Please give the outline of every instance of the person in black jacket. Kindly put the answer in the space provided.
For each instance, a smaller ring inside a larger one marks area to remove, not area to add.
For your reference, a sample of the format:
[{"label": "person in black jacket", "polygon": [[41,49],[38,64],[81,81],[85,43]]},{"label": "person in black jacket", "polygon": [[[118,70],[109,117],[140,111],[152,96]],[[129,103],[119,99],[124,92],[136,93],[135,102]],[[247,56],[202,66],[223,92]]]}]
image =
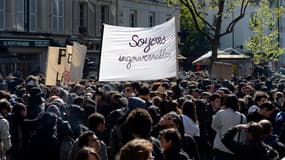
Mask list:
[{"label": "person in black jacket", "polygon": [[12,110],[12,114],[9,114],[7,118],[7,119],[9,123],[10,129],[9,131],[11,135],[11,139],[12,145],[11,149],[9,150],[7,154],[9,154],[9,159],[14,160],[22,160],[23,158],[24,153],[23,146],[24,139],[23,134],[23,126],[24,120],[26,117],[26,107],[24,104],[20,103],[16,103],[13,107]]},{"label": "person in black jacket", "polygon": [[172,111],[164,115],[160,120],[158,125],[153,128],[153,135],[157,137],[156,132],[162,131],[161,130],[170,128],[174,128],[178,130],[181,136],[182,141],[181,144],[182,149],[187,153],[190,158],[196,160],[200,160],[200,156],[196,141],[194,138],[184,133],[184,129],[183,124],[181,119],[177,113]]},{"label": "person in black jacket", "polygon": [[29,153],[29,160],[40,160],[38,159],[45,160],[59,160],[59,149],[58,140],[56,136],[56,131],[57,118],[55,114],[48,112],[43,112],[38,115],[37,121],[38,119],[38,127],[35,134],[32,136],[30,148]]},{"label": "person in black jacket", "polygon": [[[260,160],[268,160],[277,158],[279,156],[277,152],[269,146],[264,143],[261,139],[262,133],[262,126],[259,124],[255,122],[250,122],[252,123],[237,125],[228,130],[222,139],[222,141],[227,148],[229,149],[237,155],[237,160],[255,160],[253,159]],[[246,136],[247,142],[244,144],[234,141],[234,138],[236,134],[240,129],[245,130],[247,130],[247,134]]]},{"label": "person in black jacket", "polygon": [[249,113],[247,117],[248,122],[254,121],[252,122],[258,122],[264,119],[270,119],[273,113],[275,108],[273,104],[271,103],[273,102],[268,101],[264,102],[260,107],[260,110],[255,112]]},{"label": "person in black jacket", "polygon": [[263,134],[262,138],[263,142],[272,147],[277,151],[278,151],[280,157],[285,157],[285,147],[284,143],[281,143],[278,139],[277,135],[272,134],[272,129],[273,131],[272,127],[273,129],[271,122],[267,120],[262,120],[258,123],[262,126],[263,130]]},{"label": "person in black jacket", "polygon": [[182,150],[181,143],[181,139],[182,141],[180,134],[178,130],[174,128],[168,128],[170,129],[165,129],[160,132],[160,136],[159,137],[163,152],[164,155],[166,160],[190,160],[189,156]]}]

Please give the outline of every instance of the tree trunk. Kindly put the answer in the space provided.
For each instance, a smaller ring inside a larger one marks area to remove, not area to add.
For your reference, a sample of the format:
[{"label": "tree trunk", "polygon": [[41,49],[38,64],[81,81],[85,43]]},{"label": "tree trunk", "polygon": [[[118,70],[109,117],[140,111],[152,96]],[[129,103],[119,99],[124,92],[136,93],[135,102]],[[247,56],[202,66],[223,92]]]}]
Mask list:
[{"label": "tree trunk", "polygon": [[214,40],[211,42],[211,47],[212,55],[210,59],[209,72],[210,79],[211,78],[215,77],[215,75],[213,75],[213,66],[215,61],[216,61],[218,53],[218,41]]}]

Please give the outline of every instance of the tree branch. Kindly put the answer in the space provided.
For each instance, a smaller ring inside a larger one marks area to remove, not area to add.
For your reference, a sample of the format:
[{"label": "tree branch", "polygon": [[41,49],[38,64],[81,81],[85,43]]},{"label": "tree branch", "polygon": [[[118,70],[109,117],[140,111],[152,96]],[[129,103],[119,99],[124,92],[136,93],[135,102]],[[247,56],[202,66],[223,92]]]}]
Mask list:
[{"label": "tree branch", "polygon": [[192,19],[194,20],[194,24],[197,30],[205,36],[206,36],[209,41],[213,39],[212,38],[209,34],[209,33],[206,32],[200,28],[196,15],[197,15],[193,9],[190,5],[188,0],[186,0],[186,2],[183,0],[180,1],[184,4],[182,5],[185,5],[187,7],[191,14]]},{"label": "tree branch", "polygon": [[196,16],[206,24],[210,29],[214,31],[215,29],[215,27],[209,23],[209,22],[198,13],[196,6],[193,0],[187,0],[187,6],[191,7],[193,10]]},{"label": "tree branch", "polygon": [[240,15],[233,20],[227,27],[226,31],[219,35],[219,37],[225,36],[227,34],[231,33],[233,31],[234,27],[237,23],[237,22],[243,18],[244,16],[249,3],[249,1],[244,2],[246,1],[244,0],[243,0],[241,5],[240,14]]}]

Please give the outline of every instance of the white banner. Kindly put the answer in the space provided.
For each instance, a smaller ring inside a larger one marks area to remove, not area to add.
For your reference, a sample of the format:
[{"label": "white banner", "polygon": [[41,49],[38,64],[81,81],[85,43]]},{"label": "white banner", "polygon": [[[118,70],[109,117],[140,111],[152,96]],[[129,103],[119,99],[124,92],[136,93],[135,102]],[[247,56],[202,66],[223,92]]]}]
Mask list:
[{"label": "white banner", "polygon": [[47,66],[46,75],[46,79],[45,84],[48,85],[55,86],[57,83],[62,81],[63,79],[63,72],[64,74],[66,64],[68,60],[68,57],[66,53],[66,48],[58,47],[49,47],[48,50]]},{"label": "white banner", "polygon": [[73,81],[77,81],[81,80],[81,79],[83,75],[83,69],[85,61],[86,51],[87,53],[87,47],[76,42],[74,42],[73,47],[72,61],[70,73],[70,80]]},{"label": "white banner", "polygon": [[108,25],[104,24],[104,32],[103,36],[101,56],[99,77],[99,81],[118,81],[141,80],[152,80],[175,77],[177,72],[176,67],[177,67],[176,48],[176,40],[175,19],[173,18],[166,23],[149,28],[139,28],[121,27]]}]

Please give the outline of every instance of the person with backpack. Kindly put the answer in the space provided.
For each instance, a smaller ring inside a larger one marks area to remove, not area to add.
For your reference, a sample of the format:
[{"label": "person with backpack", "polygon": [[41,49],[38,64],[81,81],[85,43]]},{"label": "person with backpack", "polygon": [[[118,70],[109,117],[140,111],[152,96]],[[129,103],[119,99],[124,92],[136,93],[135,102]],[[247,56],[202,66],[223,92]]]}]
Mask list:
[{"label": "person with backpack", "polygon": [[[265,144],[261,139],[262,134],[262,130],[263,130],[261,125],[255,122],[251,122],[247,124],[240,124],[235,126],[231,128],[227,131],[222,139],[223,144],[232,152],[235,154],[235,158],[234,156],[233,159],[240,160],[274,160],[279,158],[278,152],[268,145]],[[246,143],[242,143],[234,141],[234,139],[235,135],[241,130],[243,130],[247,132],[246,137]]]},{"label": "person with backpack", "polygon": [[57,117],[55,114],[48,112],[41,112],[37,117],[38,126],[35,133],[32,137],[31,139],[31,143],[29,153],[29,160],[40,160],[38,159],[45,160],[59,160],[59,150],[58,139],[56,135],[57,121]]},{"label": "person with backpack", "polygon": [[279,154],[280,157],[285,157],[285,144],[280,142],[278,139],[278,136],[273,134],[272,132],[273,128],[271,122],[268,120],[260,120],[262,121],[257,122],[261,125],[263,129],[263,133],[262,138],[263,142],[275,149]]},{"label": "person with backpack", "polygon": [[[216,113],[213,119],[211,127],[216,131],[213,148],[214,148],[214,156],[215,160],[231,160],[233,159],[237,156],[232,152],[222,143],[222,139],[223,135],[227,132],[228,129],[236,125],[246,123],[246,117],[238,111],[239,107],[238,102],[238,97],[233,94],[229,94],[231,95],[226,95],[224,103],[225,107],[226,108],[222,109]],[[237,141],[244,142],[245,140],[244,136],[243,136],[242,132],[235,137],[235,141]]]}]

